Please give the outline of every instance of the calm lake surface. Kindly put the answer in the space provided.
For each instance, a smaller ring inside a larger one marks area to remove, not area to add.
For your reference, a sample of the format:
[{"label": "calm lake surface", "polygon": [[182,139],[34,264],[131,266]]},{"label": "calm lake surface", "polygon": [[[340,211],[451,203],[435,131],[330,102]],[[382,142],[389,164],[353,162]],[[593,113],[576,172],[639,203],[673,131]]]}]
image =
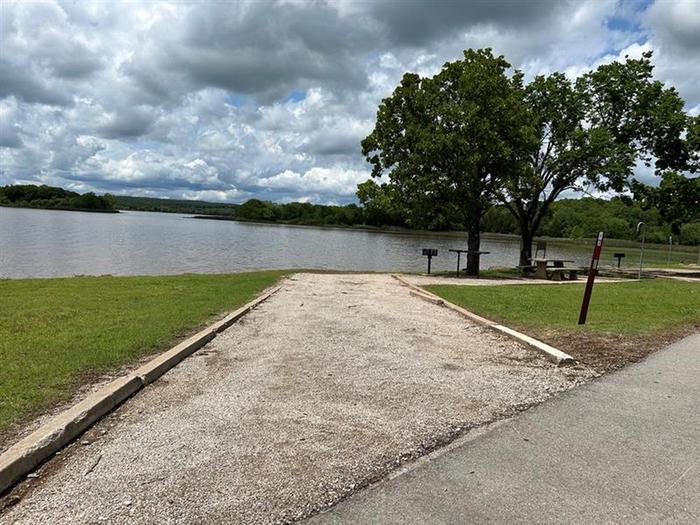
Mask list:
[{"label": "calm lake surface", "polygon": [[[456,270],[456,254],[446,251],[451,248],[466,249],[466,238],[431,235],[413,235],[308,227],[243,223],[231,221],[199,220],[187,215],[144,212],[126,212],[111,214],[8,208],[0,207],[0,277],[9,278],[112,274],[125,275],[238,272],[251,270],[296,268],[371,271],[426,271],[426,259],[421,256],[421,248],[437,248],[440,254],[433,259],[433,270]],[[518,258],[518,241],[485,235],[482,239],[482,249],[492,253],[482,257],[482,267],[515,265]],[[570,258],[585,266],[590,249],[549,246],[547,255]]]}]

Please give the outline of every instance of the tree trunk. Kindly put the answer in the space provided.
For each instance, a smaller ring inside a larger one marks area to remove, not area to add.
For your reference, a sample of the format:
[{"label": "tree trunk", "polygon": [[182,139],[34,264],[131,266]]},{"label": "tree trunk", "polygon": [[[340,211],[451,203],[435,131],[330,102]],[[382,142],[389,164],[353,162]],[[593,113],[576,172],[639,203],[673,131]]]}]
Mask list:
[{"label": "tree trunk", "polygon": [[480,256],[477,252],[480,250],[480,238],[479,223],[471,222],[468,231],[468,241],[467,246],[469,251],[467,255],[467,264],[466,271],[467,275],[475,276],[479,276]]},{"label": "tree trunk", "polygon": [[534,231],[528,224],[521,224],[520,228],[521,238],[519,266],[527,266],[531,264],[532,252],[532,247],[534,236]]}]

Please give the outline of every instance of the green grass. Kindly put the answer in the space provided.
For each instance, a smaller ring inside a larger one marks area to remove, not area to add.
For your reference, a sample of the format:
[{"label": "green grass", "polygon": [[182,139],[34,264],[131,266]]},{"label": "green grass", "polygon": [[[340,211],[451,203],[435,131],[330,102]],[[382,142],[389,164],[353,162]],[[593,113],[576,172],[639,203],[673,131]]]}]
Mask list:
[{"label": "green grass", "polygon": [[700,284],[663,279],[613,283],[599,283],[594,286],[587,322],[582,328],[577,324],[584,288],[584,284],[545,285],[472,286],[436,285],[425,287],[430,291],[477,314],[513,327],[524,329],[563,329],[569,331],[586,331],[636,335],[647,334],[690,324],[700,321]]},{"label": "green grass", "polygon": [[230,311],[247,302],[288,272],[272,271],[238,274],[161,276],[147,277],[84,277],[47,279],[0,280],[0,411],[0,431],[56,403],[70,398],[82,382],[98,374],[135,361],[139,358],[168,348],[178,339],[223,313]]},{"label": "green grass", "polygon": [[[646,243],[644,251],[644,267],[678,268],[697,266],[700,247],[674,245],[669,255],[668,246]],[[607,266],[617,264],[617,260],[613,257],[613,253],[624,253],[626,257],[622,261],[622,268],[635,269],[639,267],[640,255],[640,242],[634,241],[611,239],[605,239],[601,256],[601,264]],[[547,239],[548,246],[553,250],[564,249],[579,251],[589,258],[595,243],[595,239],[579,240],[555,239]]]}]

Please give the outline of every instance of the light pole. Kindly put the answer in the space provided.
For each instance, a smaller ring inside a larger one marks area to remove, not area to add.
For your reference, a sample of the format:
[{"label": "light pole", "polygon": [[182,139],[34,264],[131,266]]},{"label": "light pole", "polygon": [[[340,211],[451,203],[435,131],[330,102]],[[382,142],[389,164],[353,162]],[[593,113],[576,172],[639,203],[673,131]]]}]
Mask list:
[{"label": "light pole", "polygon": [[637,226],[636,230],[639,235],[641,229],[642,234],[640,254],[640,262],[638,274],[638,279],[641,280],[641,276],[643,264],[644,248],[646,225],[644,221],[640,221]]},{"label": "light pole", "polygon": [[667,265],[670,266],[671,258],[672,247],[673,243],[673,239],[672,235],[670,235],[668,241],[668,248],[667,261]]}]

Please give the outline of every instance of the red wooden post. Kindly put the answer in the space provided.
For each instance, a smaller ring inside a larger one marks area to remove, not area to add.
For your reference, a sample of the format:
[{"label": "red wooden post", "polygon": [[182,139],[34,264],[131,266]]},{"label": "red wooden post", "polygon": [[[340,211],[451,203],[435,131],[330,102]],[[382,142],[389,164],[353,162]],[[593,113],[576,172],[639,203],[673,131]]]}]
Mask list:
[{"label": "red wooden post", "polygon": [[593,253],[590,266],[585,290],[578,323],[580,325],[585,324],[586,320],[595,277],[598,272],[598,264],[602,248],[604,237],[604,232],[600,231],[598,235],[595,247]]}]

